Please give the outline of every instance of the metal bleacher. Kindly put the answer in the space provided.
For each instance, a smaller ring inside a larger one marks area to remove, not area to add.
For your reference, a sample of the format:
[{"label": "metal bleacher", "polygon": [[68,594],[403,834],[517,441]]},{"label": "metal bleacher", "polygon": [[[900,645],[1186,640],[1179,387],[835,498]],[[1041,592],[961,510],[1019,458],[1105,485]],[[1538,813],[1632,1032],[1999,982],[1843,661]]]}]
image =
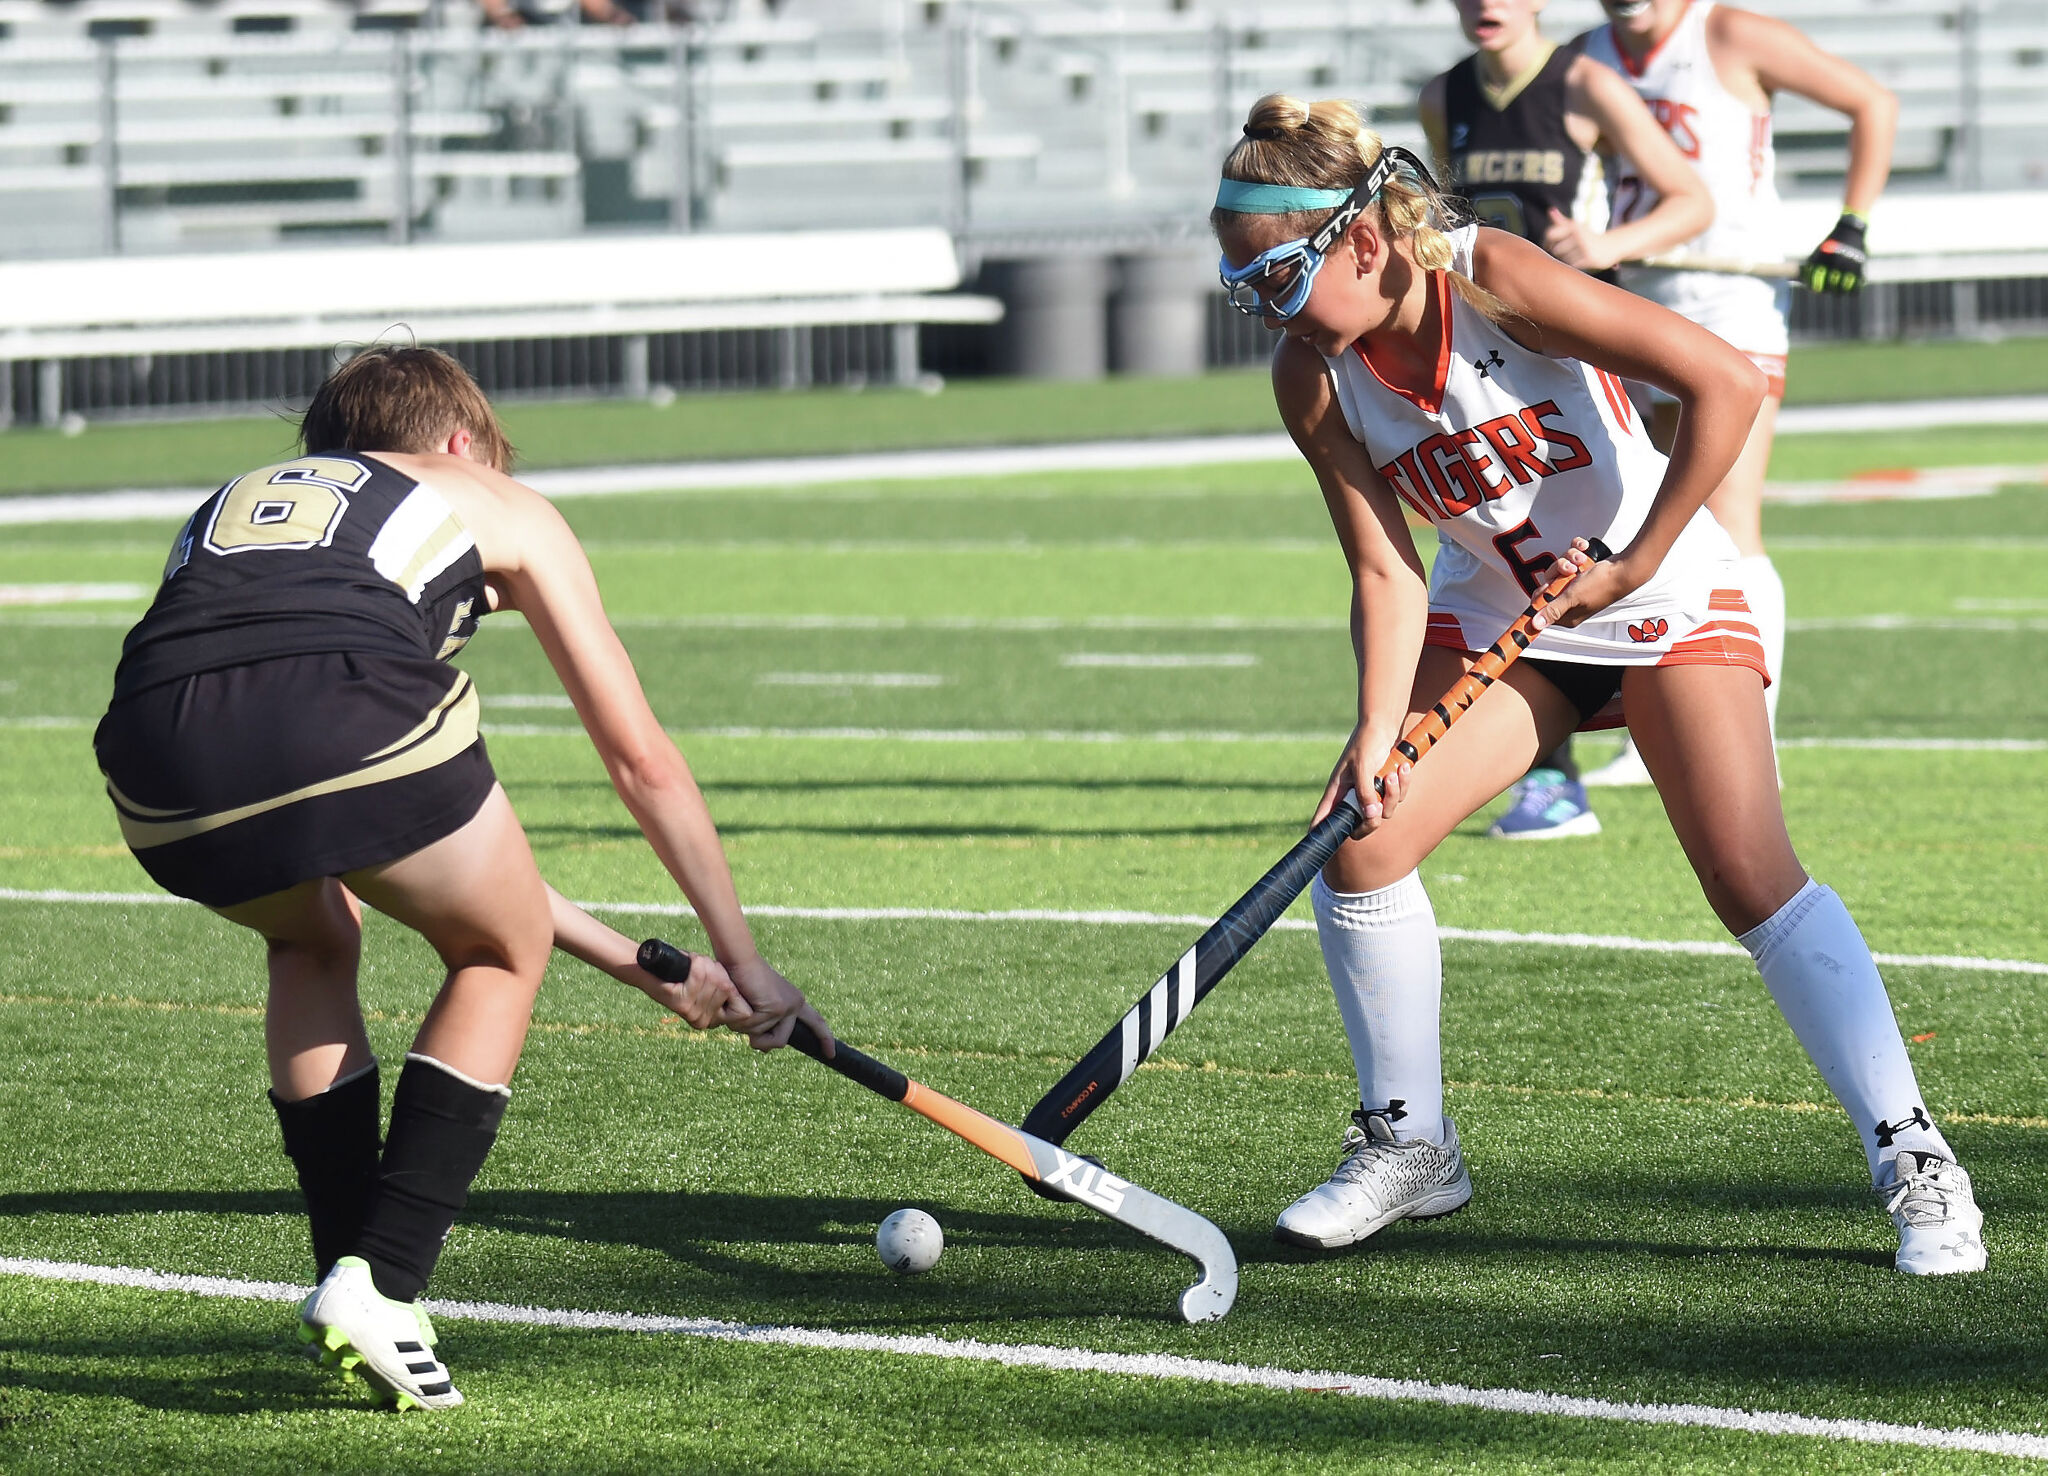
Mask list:
[{"label": "metal bleacher", "polygon": [[[552,25],[489,31],[467,0],[73,0],[0,0],[0,256],[255,246],[295,236],[455,240],[563,235],[592,226],[688,226],[733,229],[940,223],[966,234],[1162,231],[1200,211],[1216,159],[1251,100],[1272,89],[1358,98],[1392,139],[1417,141],[1412,102],[1421,81],[1464,49],[1447,0],[1120,0],[837,0],[729,1],[721,18],[685,27]],[[2038,0],[1753,0],[1871,71],[1900,95],[1899,184],[1996,189],[2048,184],[2048,8]],[[1845,158],[1841,119],[1794,98],[1780,104],[1781,182],[1790,194],[1836,189]],[[1555,0],[1544,22],[1559,37],[1599,22],[1595,0]]]},{"label": "metal bleacher", "polygon": [[[259,250],[282,244],[501,242],[644,231],[783,232],[938,225],[951,233],[965,266],[1068,255],[1128,262],[1134,252],[1201,254],[1217,161],[1255,98],[1274,90],[1359,100],[1388,141],[1422,146],[1413,104],[1421,82],[1465,51],[1450,0],[646,0],[653,20],[628,26],[575,24],[576,0],[517,0],[536,24],[493,30],[472,0],[0,0],[0,259]],[[1748,0],[1874,73],[1902,102],[1892,196],[2048,188],[2048,4],[2041,0]],[[1882,292],[1863,305],[1806,304],[1805,332],[1969,331],[1985,319],[2048,321],[2048,282],[1987,283],[1984,294],[1929,281],[1925,313]],[[1792,200],[1837,198],[1847,154],[1843,119],[1790,97],[1777,107],[1780,188]],[[1559,39],[1601,22],[1597,0],[1551,0],[1543,25]],[[1256,329],[1219,314],[1209,332],[1211,358],[1263,351]],[[894,373],[900,355],[852,348],[847,374]],[[1967,214],[1958,219],[1956,250],[1969,249]]]}]

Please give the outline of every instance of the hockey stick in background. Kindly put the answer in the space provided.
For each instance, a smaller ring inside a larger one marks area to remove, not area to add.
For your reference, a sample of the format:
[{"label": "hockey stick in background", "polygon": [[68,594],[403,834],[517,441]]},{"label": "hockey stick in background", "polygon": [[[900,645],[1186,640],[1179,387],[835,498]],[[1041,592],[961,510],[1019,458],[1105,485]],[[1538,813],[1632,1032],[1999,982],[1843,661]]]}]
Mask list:
[{"label": "hockey stick in background", "polygon": [[[1055,1145],[1062,1142],[1144,1062],[1281,916],[1361,822],[1362,810],[1356,795],[1350,793],[1199,938],[1098,1043],[1026,1114],[1023,1130]],[[1397,744],[1373,782],[1377,794],[1402,762],[1416,763],[1531,644],[1535,618],[1577,577],[1577,570],[1558,576],[1538,592],[1524,611],[1427,714]],[[1608,559],[1611,550],[1595,538],[1588,547],[1595,560]]]},{"label": "hockey stick in background", "polygon": [[1620,263],[1626,266],[1675,271],[1701,272],[1779,280],[1797,280],[1801,268],[1799,263],[1788,261],[1746,261],[1734,258],[1679,256],[1663,256]]},{"label": "hockey stick in background", "polygon": [[[869,1090],[907,1107],[1017,1170],[1044,1197],[1071,1201],[1094,1210],[1194,1260],[1203,1274],[1179,1298],[1179,1312],[1190,1324],[1219,1319],[1232,1308],[1237,1289],[1237,1266],[1231,1245],[1220,1230],[1204,1217],[1111,1173],[1097,1162],[1070,1155],[1053,1145],[1011,1127],[915,1081],[840,1040],[832,1057],[827,1059],[816,1033],[798,1020],[788,1044]],[[659,938],[642,942],[637,959],[644,970],[672,983],[688,979],[690,957]]]}]

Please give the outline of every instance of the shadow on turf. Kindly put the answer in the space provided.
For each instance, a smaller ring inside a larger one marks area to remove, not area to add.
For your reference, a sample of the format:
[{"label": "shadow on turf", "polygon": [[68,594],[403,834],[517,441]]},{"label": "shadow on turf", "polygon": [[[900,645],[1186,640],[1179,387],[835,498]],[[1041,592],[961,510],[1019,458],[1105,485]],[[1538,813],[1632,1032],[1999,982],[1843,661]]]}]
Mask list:
[{"label": "shadow on turf", "polygon": [[[1048,837],[1066,839],[1270,837],[1280,846],[1297,837],[1294,828],[1268,821],[1148,827],[1131,825],[1104,828],[1008,823],[981,823],[889,825],[865,821],[841,824],[795,821],[785,823],[726,821],[720,822],[719,833],[725,837],[763,835],[830,835],[870,838],[898,837],[911,839]],[[635,827],[620,825],[526,823],[523,829],[530,838],[556,841],[643,840],[642,832]]]},{"label": "shadow on turf", "polygon": [[[1023,1319],[1120,1317],[1178,1322],[1173,1301],[1186,1264],[1161,1253],[1156,1259],[1157,1297],[1147,1305],[1126,1281],[1048,1278],[1006,1297],[993,1295],[990,1282],[961,1284],[906,1310],[896,1278],[882,1278],[868,1254],[858,1260],[859,1271],[782,1268],[750,1252],[757,1247],[870,1247],[879,1221],[905,1203],[899,1199],[674,1192],[579,1193],[499,1190],[474,1193],[457,1225],[544,1241],[637,1247],[720,1280],[752,1304],[745,1317],[803,1318],[878,1327],[902,1323],[1006,1323]],[[983,1250],[1023,1249],[1060,1255],[1112,1251],[1151,1255],[1153,1243],[1077,1207],[1047,1208],[1041,1213],[999,1214],[921,1200],[943,1223],[950,1247]],[[0,1220],[62,1214],[92,1218],[162,1214],[299,1217],[304,1211],[299,1195],[287,1191],[79,1191],[0,1195]],[[642,1268],[607,1283],[605,1300],[660,1307],[676,1294],[673,1279]],[[310,1280],[310,1263],[289,1273]]]},{"label": "shadow on turf", "polygon": [[[1125,791],[1163,791],[1212,795],[1219,792],[1247,792],[1301,795],[1307,791],[1303,781],[1233,778],[1225,782],[1169,777],[1088,778],[1026,775],[928,778],[920,775],[867,779],[844,778],[807,780],[777,779],[724,779],[705,784],[706,793],[828,794],[836,792],[957,791],[979,793],[1000,790],[1076,791],[1090,793]],[[523,791],[548,789],[611,794],[609,779],[521,778],[516,786]]]}]

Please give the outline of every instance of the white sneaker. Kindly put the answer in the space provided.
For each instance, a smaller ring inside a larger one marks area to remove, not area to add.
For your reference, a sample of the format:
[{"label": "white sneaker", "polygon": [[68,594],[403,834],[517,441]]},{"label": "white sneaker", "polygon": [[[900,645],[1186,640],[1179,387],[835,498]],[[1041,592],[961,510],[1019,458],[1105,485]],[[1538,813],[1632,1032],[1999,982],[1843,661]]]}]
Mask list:
[{"label": "white sneaker", "polygon": [[366,1261],[352,1256],[341,1258],[301,1307],[300,1339],[321,1349],[320,1360],[349,1374],[359,1373],[389,1396],[399,1408],[447,1409],[463,1404],[463,1397],[453,1386],[447,1369],[430,1350],[438,1338],[426,1313],[415,1304],[386,1299],[376,1288]]},{"label": "white sneaker", "polygon": [[1399,1219],[1433,1219],[1453,1213],[1470,1201],[1472,1190],[1453,1122],[1444,1116],[1442,1143],[1424,1140],[1396,1141],[1386,1110],[1358,1110],[1343,1139],[1343,1160],[1328,1180],[1300,1197],[1279,1216],[1275,1232],[1278,1239],[1309,1247],[1331,1249],[1358,1243]]},{"label": "white sneaker", "polygon": [[1625,742],[1618,754],[1607,763],[1583,774],[1581,782],[1587,787],[1635,787],[1651,785],[1653,781],[1631,737]]},{"label": "white sneaker", "polygon": [[1900,1246],[1895,1263],[1898,1270],[1915,1275],[1940,1275],[1983,1271],[1988,1260],[1981,1235],[1983,1216],[1975,1202],[1969,1176],[1960,1165],[1932,1153],[1901,1151],[1891,1163],[1889,1176],[1876,1187],[1899,1232]]}]

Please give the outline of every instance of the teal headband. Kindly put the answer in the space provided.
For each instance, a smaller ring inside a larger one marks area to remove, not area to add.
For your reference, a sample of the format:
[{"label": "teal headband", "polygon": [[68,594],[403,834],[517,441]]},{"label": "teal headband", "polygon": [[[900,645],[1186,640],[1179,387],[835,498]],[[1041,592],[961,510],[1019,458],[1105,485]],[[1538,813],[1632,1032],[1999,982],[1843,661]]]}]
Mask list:
[{"label": "teal headband", "polygon": [[1345,203],[1354,194],[1351,189],[1332,190],[1239,181],[1226,178],[1220,181],[1214,208],[1234,213],[1255,214],[1289,214],[1298,212],[1333,209]]}]

